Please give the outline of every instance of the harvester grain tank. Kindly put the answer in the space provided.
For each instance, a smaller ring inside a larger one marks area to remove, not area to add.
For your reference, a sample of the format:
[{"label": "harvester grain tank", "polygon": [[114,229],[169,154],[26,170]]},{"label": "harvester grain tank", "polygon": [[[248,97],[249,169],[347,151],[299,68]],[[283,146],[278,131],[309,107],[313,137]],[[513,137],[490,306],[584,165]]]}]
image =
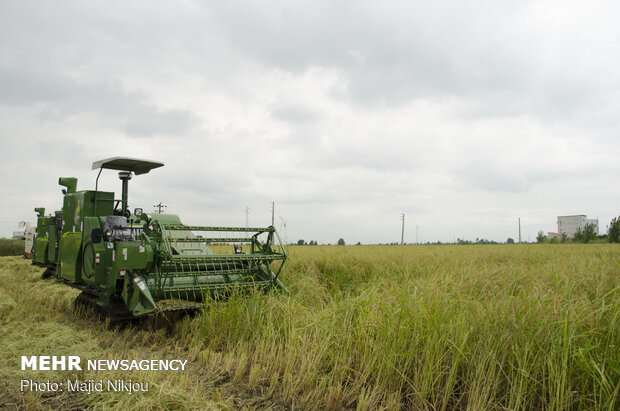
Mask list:
[{"label": "harvester grain tank", "polygon": [[18,239],[25,240],[26,234],[27,231],[30,226],[30,223],[24,221],[20,221],[18,225],[18,231],[14,231],[12,235],[13,240],[14,239]]},{"label": "harvester grain tank", "polygon": [[[130,158],[114,157],[93,163],[93,169],[100,169],[94,190],[77,191],[77,178],[59,178],[59,184],[65,187],[62,210],[46,217],[44,208],[37,208],[37,225],[34,243],[33,263],[48,268],[43,276],[55,276],[59,281],[83,291],[75,301],[93,306],[99,313],[114,320],[132,318],[162,310],[190,309],[200,307],[207,296],[220,297],[227,295],[234,289],[257,289],[265,291],[273,289],[285,289],[278,277],[286,259],[286,252],[274,227],[229,227],[184,225],[176,214],[145,214],[139,207],[130,212],[128,184],[133,175],[141,175],[163,166],[163,163]],[[121,198],[116,200],[114,193],[98,190],[99,177],[104,169],[117,170],[122,183]]]},{"label": "harvester grain tank", "polygon": [[34,239],[36,230],[36,226],[30,225],[26,228],[25,232],[24,259],[33,259]]}]

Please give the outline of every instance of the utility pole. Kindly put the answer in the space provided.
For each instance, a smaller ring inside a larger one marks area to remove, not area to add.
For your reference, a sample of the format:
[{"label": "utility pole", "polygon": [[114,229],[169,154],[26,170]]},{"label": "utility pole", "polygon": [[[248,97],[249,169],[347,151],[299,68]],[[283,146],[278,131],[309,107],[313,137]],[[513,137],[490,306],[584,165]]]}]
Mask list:
[{"label": "utility pole", "polygon": [[518,231],[519,241],[519,245],[521,242],[521,229],[520,216],[518,219]]},{"label": "utility pole", "polygon": [[418,225],[416,225],[416,244],[419,244],[418,229]]},{"label": "utility pole", "polygon": [[161,214],[163,208],[167,208],[167,205],[163,205],[160,201],[158,204],[154,205],[155,209],[156,207],[157,209],[158,214]]},{"label": "utility pole", "polygon": [[275,208],[275,202],[272,201],[271,216],[271,225],[274,226],[274,222]]},{"label": "utility pole", "polygon": [[[249,226],[249,207],[246,206],[245,211],[245,228],[247,229]],[[246,230],[245,235],[247,237],[249,233]]]},{"label": "utility pole", "polygon": [[404,243],[404,234],[405,218],[405,214],[403,213],[401,213],[402,226],[401,233],[401,245],[405,244]]}]

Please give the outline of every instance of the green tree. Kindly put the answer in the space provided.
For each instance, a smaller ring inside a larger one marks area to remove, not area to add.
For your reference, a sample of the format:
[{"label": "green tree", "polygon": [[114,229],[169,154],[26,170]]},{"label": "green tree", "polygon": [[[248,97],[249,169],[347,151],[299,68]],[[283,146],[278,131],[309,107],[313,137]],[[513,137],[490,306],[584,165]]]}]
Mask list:
[{"label": "green tree", "polygon": [[608,238],[609,242],[620,242],[620,217],[614,217],[611,221],[608,228]]},{"label": "green tree", "polygon": [[545,242],[547,238],[542,230],[540,230],[537,235],[536,239],[538,243],[543,243]]},{"label": "green tree", "polygon": [[595,228],[594,224],[586,223],[583,228],[579,227],[573,237],[574,240],[578,242],[587,243],[596,238]]},{"label": "green tree", "polygon": [[345,240],[342,238],[340,238],[337,243],[337,245],[345,245]]},{"label": "green tree", "polygon": [[586,224],[584,227],[584,239],[586,243],[597,238],[597,234],[596,232],[595,225],[593,224]]},{"label": "green tree", "polygon": [[297,245],[306,245],[306,244],[305,240],[301,239],[299,241],[298,239]]},{"label": "green tree", "polygon": [[515,240],[514,242],[514,239],[509,237],[506,242],[508,244],[514,244]]},{"label": "green tree", "polygon": [[578,227],[574,235],[573,236],[573,240],[577,242],[583,242],[583,232],[581,228],[582,227]]}]

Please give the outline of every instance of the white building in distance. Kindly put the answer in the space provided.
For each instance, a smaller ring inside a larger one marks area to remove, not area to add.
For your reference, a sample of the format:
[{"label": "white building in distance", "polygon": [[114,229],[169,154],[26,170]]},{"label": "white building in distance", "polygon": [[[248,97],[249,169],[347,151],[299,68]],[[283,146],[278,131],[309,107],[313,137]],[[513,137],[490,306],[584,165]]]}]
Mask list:
[{"label": "white building in distance", "polygon": [[589,219],[584,215],[571,215],[567,216],[558,216],[557,219],[558,229],[558,233],[567,235],[572,238],[578,229],[583,230],[586,224],[594,224],[595,232],[598,236],[599,230],[599,224],[598,219]]}]

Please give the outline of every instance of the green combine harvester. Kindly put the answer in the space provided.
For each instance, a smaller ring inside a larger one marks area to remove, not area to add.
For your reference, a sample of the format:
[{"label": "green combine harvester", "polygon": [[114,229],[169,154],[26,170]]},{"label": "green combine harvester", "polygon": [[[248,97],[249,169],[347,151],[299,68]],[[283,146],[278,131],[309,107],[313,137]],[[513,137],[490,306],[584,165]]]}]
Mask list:
[{"label": "green combine harvester", "polygon": [[[64,195],[62,210],[46,217],[44,208],[35,208],[38,214],[32,263],[46,267],[44,277],[56,277],[59,281],[83,291],[76,299],[76,305],[89,306],[104,318],[114,321],[131,319],[159,311],[180,310],[193,310],[201,307],[205,298],[223,298],[235,290],[257,289],[264,291],[285,288],[278,278],[286,259],[286,252],[274,227],[257,228],[233,227],[191,226],[182,224],[178,216],[171,214],[148,214],[138,207],[131,213],[128,206],[128,183],[132,176],[144,174],[165,164],[130,158],[114,157],[93,163],[93,169],[99,169],[95,190],[76,191],[78,179],[71,177],[58,179]],[[103,169],[118,170],[122,186],[121,200],[113,198],[115,193],[97,190],[99,178]]]}]

